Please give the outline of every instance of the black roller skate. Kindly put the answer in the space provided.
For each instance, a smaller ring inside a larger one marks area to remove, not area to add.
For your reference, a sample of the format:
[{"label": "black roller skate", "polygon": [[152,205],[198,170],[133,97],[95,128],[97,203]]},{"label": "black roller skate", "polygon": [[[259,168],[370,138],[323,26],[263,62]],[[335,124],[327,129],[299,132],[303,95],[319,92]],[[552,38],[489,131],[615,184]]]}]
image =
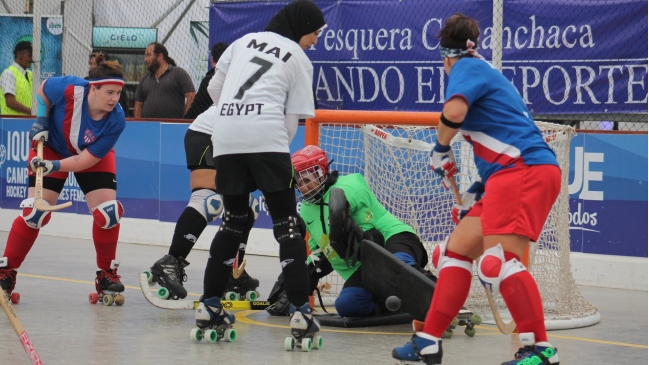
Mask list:
[{"label": "black roller skate", "polygon": [[297,309],[292,303],[290,306],[290,311],[291,315],[290,322],[291,333],[293,337],[285,337],[285,351],[292,351],[296,346],[305,352],[309,352],[312,348],[319,349],[323,348],[323,337],[317,333],[320,331],[320,323],[313,315],[309,303],[306,303]]},{"label": "black roller skate", "polygon": [[8,299],[14,304],[19,303],[20,299],[20,294],[17,292],[12,292],[15,287],[17,271],[15,270],[5,268],[8,266],[8,261],[6,257],[2,257],[0,260],[0,287],[5,293]]},{"label": "black roller skate", "polygon": [[524,347],[519,349],[517,353],[514,354],[515,359],[510,361],[503,362],[501,365],[517,365],[536,364],[559,365],[559,357],[557,349],[552,346],[549,342],[535,342],[535,338],[534,333],[520,333],[519,337]]},{"label": "black roller skate", "polygon": [[221,307],[221,299],[217,297],[211,297],[200,302],[195,313],[196,324],[197,328],[192,329],[190,336],[192,340],[198,342],[205,338],[210,342],[214,343],[222,338],[229,342],[235,341],[237,334],[232,325],[235,323],[235,315],[228,313]]},{"label": "black roller skate", "polygon": [[256,290],[259,286],[259,280],[251,277],[244,269],[238,278],[234,278],[235,272],[232,273],[225,291],[224,300],[245,300],[254,301],[258,299],[260,295]]},{"label": "black roller skate", "polygon": [[479,315],[475,314],[471,311],[463,307],[458,314],[456,318],[454,318],[450,325],[447,329],[442,336],[442,338],[451,338],[453,334],[454,329],[459,326],[465,326],[464,332],[467,336],[472,337],[475,335],[476,331],[474,327],[482,323],[482,319]]},{"label": "black roller skate", "polygon": [[96,293],[90,293],[89,298],[89,303],[94,304],[100,301],[106,306],[110,306],[114,303],[118,306],[124,305],[125,299],[121,293],[124,291],[124,286],[120,280],[120,276],[116,272],[120,262],[112,259],[109,271],[101,270],[97,271],[97,276],[95,280]]},{"label": "black roller skate", "polygon": [[165,255],[153,265],[149,271],[145,271],[150,287],[158,283],[161,287],[158,291],[158,296],[163,299],[172,299],[174,300],[183,299],[187,296],[187,292],[182,283],[188,280],[184,268],[190,264],[182,257],[176,258],[170,255]]}]

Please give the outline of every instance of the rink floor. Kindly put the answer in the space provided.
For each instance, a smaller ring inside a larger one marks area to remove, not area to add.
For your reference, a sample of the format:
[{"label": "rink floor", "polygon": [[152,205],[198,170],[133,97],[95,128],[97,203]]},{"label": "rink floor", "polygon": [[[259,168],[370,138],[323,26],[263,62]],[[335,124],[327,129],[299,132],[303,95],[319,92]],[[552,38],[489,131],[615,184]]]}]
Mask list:
[{"label": "rink floor", "polygon": [[[194,326],[194,312],[165,310],[154,307],[145,300],[139,288],[138,274],[167,252],[167,248],[122,243],[118,246],[119,272],[125,285],[126,303],[121,307],[88,304],[87,295],[94,291],[95,259],[93,242],[87,240],[42,236],[38,240],[20,270],[15,291],[21,293],[21,302],[13,307],[45,364],[217,364],[354,364],[396,364],[390,355],[392,348],[408,341],[412,332],[409,325],[346,329],[323,327],[324,348],[307,353],[284,351],[284,338],[289,334],[287,317],[271,317],[264,311],[236,311],[238,339],[234,342],[198,343],[190,341],[189,333]],[[598,325],[585,328],[549,332],[550,342],[558,348],[562,364],[647,364],[648,354],[647,292],[589,287],[579,287],[584,296],[599,309],[602,319]],[[480,325],[474,338],[470,338],[457,331],[454,337],[444,341],[444,364],[498,364],[509,359],[518,347],[516,339],[499,333],[495,326]],[[30,365],[29,361],[6,317],[3,313],[0,317],[0,365]],[[262,282],[259,291],[265,300],[280,270],[278,258],[248,255],[247,271]],[[189,299],[197,299],[201,292],[203,272],[208,253],[204,251],[193,251],[188,259],[192,264],[187,268]],[[4,250],[8,232],[0,232],[0,249]]]}]

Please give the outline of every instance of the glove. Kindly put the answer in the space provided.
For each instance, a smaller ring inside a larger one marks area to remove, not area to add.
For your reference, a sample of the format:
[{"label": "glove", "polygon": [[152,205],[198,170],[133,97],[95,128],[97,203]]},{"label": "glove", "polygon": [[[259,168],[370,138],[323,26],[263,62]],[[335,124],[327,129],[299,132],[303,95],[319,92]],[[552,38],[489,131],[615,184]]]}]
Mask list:
[{"label": "glove", "polygon": [[453,152],[450,146],[445,146],[436,142],[430,154],[430,165],[432,170],[437,174],[441,176],[443,185],[446,189],[450,189],[450,180],[457,171],[457,168]]},{"label": "glove", "polygon": [[56,160],[52,161],[48,160],[44,160],[36,155],[30,162],[30,166],[35,173],[38,167],[43,167],[43,177],[51,173],[56,172],[60,170],[60,161]]},{"label": "glove", "polygon": [[42,138],[44,139],[44,146],[45,146],[49,136],[49,123],[47,117],[37,117],[35,122],[32,126],[29,133],[29,137],[32,141],[32,148],[36,149],[39,140]]},{"label": "glove", "polygon": [[461,219],[465,217],[477,202],[481,199],[484,192],[484,186],[481,181],[476,181],[466,191],[463,196],[463,205],[455,204],[453,207],[451,214],[453,222],[459,224]]}]

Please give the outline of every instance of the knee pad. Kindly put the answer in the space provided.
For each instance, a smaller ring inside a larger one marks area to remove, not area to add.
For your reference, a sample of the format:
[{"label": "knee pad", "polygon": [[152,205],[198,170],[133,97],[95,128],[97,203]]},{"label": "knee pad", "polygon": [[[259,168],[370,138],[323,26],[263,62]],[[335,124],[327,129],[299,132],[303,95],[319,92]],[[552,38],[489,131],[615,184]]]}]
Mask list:
[{"label": "knee pad", "polygon": [[433,252],[432,257],[432,264],[437,271],[438,277],[441,270],[446,267],[458,267],[463,268],[472,273],[472,264],[473,263],[446,256],[446,249],[450,236],[447,236],[444,241],[437,245]]},{"label": "knee pad", "polygon": [[[209,189],[198,189],[194,191],[193,190],[187,205],[201,214],[208,223],[215,220],[222,214],[223,205],[221,197],[213,191]],[[210,197],[210,201],[208,203],[208,197]]]},{"label": "knee pad", "polygon": [[219,231],[225,233],[229,234],[240,239],[252,228],[249,224],[250,210],[248,209],[241,213],[234,213],[228,210],[225,210],[222,222]]},{"label": "knee pad", "polygon": [[[29,198],[21,201],[20,207],[24,209],[21,216],[29,227],[36,229],[39,229],[47,224],[50,220],[51,216],[49,211],[41,211],[35,208],[34,207],[34,198]],[[50,204],[44,200],[43,203],[49,206]]]},{"label": "knee pad", "polygon": [[287,217],[273,219],[273,234],[276,239],[280,244],[293,239],[296,238],[302,239],[301,228],[300,220],[298,216],[289,216]]},{"label": "knee pad", "polygon": [[478,277],[483,286],[489,290],[493,294],[498,294],[499,292],[500,283],[506,278],[519,272],[525,271],[527,270],[522,263],[515,259],[505,261],[504,252],[502,246],[499,244],[485,251],[478,263]]},{"label": "knee pad", "polygon": [[92,210],[92,213],[94,221],[99,227],[105,229],[109,229],[113,228],[118,225],[121,218],[123,214],[124,209],[120,201],[114,200],[109,200],[99,205]]}]

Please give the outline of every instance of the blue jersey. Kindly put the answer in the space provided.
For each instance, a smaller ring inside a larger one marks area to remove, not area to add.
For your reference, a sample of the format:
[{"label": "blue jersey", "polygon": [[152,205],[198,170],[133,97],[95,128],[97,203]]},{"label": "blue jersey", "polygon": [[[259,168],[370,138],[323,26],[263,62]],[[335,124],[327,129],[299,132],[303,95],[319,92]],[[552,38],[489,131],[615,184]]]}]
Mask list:
[{"label": "blue jersey", "polygon": [[452,66],[446,93],[446,100],[456,97],[461,97],[468,103],[469,110],[462,124],[460,132],[473,147],[476,166],[484,183],[493,174],[501,169],[518,165],[536,165],[545,164],[558,165],[555,154],[545,141],[541,132],[534,122],[531,114],[513,85],[497,70],[483,60],[472,58],[461,58]]},{"label": "blue jersey", "polygon": [[43,89],[45,95],[53,105],[49,114],[49,137],[47,144],[56,152],[64,157],[68,157],[79,154],[86,149],[95,157],[102,158],[112,149],[126,125],[125,115],[120,105],[116,104],[115,108],[101,119],[96,121],[89,117],[87,95],[90,88],[88,81],[74,76],[65,76],[63,77],[53,77],[46,80]]}]

